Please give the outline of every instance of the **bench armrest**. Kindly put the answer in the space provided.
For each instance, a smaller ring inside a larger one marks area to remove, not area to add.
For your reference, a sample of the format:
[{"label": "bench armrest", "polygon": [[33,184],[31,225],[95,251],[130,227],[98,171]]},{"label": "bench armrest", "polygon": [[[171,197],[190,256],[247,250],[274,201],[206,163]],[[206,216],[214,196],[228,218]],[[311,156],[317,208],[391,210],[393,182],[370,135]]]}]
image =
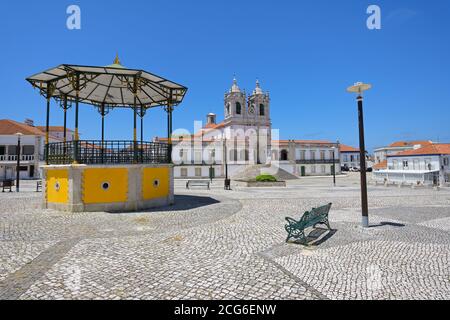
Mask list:
[{"label": "bench armrest", "polygon": [[287,222],[291,225],[294,225],[298,223],[299,222],[294,219],[289,217],[287,217],[285,218]]}]

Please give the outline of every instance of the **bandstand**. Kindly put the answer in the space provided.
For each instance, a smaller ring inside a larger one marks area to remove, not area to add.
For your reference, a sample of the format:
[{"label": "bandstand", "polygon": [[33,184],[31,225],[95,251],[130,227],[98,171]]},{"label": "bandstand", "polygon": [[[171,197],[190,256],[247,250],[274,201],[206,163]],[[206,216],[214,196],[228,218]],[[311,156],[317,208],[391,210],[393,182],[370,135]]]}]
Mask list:
[{"label": "bandstand", "polygon": [[[124,68],[117,57],[113,64],[105,67],[70,65],[64,64],[32,76],[26,79],[46,98],[46,123],[45,164],[43,168],[43,208],[74,212],[113,211],[134,211],[172,204],[174,200],[173,181],[173,168],[171,156],[172,146],[172,114],[175,106],[181,103],[187,91],[186,87],[142,70]],[[133,141],[117,141],[105,140],[104,123],[106,115],[115,108],[129,108],[133,114]],[[143,120],[148,108],[163,107],[167,113],[167,123],[168,143],[145,142],[143,135]],[[79,108],[80,104],[91,105],[97,109],[101,117],[101,140],[79,140]],[[64,112],[64,141],[49,144],[50,108],[53,98]],[[74,141],[66,141],[67,112],[70,108],[75,110]],[[140,117],[140,141],[137,137],[137,121]]]}]

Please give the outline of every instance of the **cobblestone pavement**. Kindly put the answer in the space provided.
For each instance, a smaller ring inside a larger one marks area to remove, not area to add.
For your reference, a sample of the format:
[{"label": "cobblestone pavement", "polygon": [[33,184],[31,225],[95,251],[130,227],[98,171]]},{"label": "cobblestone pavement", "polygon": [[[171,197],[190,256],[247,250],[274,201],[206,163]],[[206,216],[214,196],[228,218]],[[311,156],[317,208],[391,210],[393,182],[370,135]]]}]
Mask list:
[{"label": "cobblestone pavement", "polygon": [[[360,202],[357,176],[338,177],[338,187],[332,188],[330,178],[310,178],[289,182],[287,188],[236,188],[232,191],[224,191],[219,182],[214,183],[212,190],[184,190],[182,181],[176,181],[176,205],[146,212],[115,214],[102,212],[70,214],[39,209],[40,194],[31,191],[20,193],[0,193],[0,299],[450,299],[450,190],[415,189],[371,186],[369,190],[371,229],[360,228]],[[284,216],[300,217],[305,210],[333,201],[330,219],[333,230],[315,229],[309,233],[310,246],[285,243]]]}]

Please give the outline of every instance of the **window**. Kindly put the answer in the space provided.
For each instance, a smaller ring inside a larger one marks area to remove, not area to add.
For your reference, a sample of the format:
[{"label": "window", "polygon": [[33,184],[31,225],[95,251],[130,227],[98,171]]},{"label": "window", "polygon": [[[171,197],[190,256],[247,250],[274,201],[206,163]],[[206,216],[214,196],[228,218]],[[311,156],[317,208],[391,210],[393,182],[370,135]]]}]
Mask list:
[{"label": "window", "polygon": [[350,162],[356,161],[355,160],[355,159],[354,155],[351,155],[350,158]]},{"label": "window", "polygon": [[448,157],[444,157],[443,161],[444,165],[445,166],[449,166],[449,158]]},{"label": "window", "polygon": [[188,173],[188,172],[187,168],[181,168],[180,173],[181,177],[187,177]]},{"label": "window", "polygon": [[27,145],[23,146],[23,154],[26,155],[33,155],[34,153],[34,146],[32,145]]},{"label": "window", "polygon": [[316,173],[316,167],[317,166],[313,165],[311,167],[311,173]]},{"label": "window", "polygon": [[237,161],[237,150],[230,150],[230,152],[229,157],[231,161]]},{"label": "window", "polygon": [[238,102],[236,102],[236,114],[240,115],[242,112],[242,107],[240,103]]},{"label": "window", "polygon": [[403,160],[403,169],[406,169],[407,171],[408,167],[408,160]]},{"label": "window", "polygon": [[17,146],[13,145],[9,146],[8,147],[8,154],[11,155],[17,155]]},{"label": "window", "polygon": [[329,159],[333,159],[334,155],[334,151],[329,151]]},{"label": "window", "polygon": [[326,173],[326,169],[325,165],[322,165],[321,167],[321,171],[323,174]]},{"label": "window", "polygon": [[260,116],[265,116],[265,106],[262,104],[261,103],[259,107],[260,111]]},{"label": "window", "polygon": [[393,168],[394,170],[398,169],[398,161],[397,160],[393,160]]},{"label": "window", "polygon": [[230,114],[230,103],[227,103],[226,108],[226,116],[229,116]]},{"label": "window", "polygon": [[196,168],[195,169],[195,176],[197,177],[201,177],[202,175],[202,168],[198,167]]},{"label": "window", "polygon": [[343,161],[346,162],[348,162],[348,155],[344,155],[343,157]]},{"label": "window", "polygon": [[316,160],[316,156],[315,151],[310,151],[311,156],[311,160]]},{"label": "window", "polygon": [[414,159],[413,164],[413,170],[420,170],[419,161],[418,159]]},{"label": "window", "polygon": [[199,151],[195,151],[194,156],[194,160],[197,164],[198,163],[202,161],[201,152]]},{"label": "window", "polygon": [[0,155],[5,155],[6,153],[6,147],[4,146],[0,146]]},{"label": "window", "polygon": [[305,160],[306,158],[306,151],[305,150],[301,150],[300,153],[300,160]]},{"label": "window", "polygon": [[280,161],[287,161],[288,159],[288,151],[284,149],[282,150],[281,151]]},{"label": "window", "polygon": [[320,151],[320,158],[321,160],[325,160],[325,151]]}]

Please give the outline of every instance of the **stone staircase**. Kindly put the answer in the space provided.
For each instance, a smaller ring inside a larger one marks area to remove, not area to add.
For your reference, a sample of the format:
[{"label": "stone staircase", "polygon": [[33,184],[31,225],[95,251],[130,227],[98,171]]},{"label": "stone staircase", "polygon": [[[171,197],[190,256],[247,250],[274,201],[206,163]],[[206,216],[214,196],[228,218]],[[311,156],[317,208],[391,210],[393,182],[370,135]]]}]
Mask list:
[{"label": "stone staircase", "polygon": [[263,174],[267,174],[272,175],[277,178],[278,181],[283,181],[299,179],[300,178],[278,167],[269,165],[260,165],[254,165],[248,166],[243,170],[239,172],[232,176],[232,180],[243,181],[250,181],[255,179],[259,175]]}]

